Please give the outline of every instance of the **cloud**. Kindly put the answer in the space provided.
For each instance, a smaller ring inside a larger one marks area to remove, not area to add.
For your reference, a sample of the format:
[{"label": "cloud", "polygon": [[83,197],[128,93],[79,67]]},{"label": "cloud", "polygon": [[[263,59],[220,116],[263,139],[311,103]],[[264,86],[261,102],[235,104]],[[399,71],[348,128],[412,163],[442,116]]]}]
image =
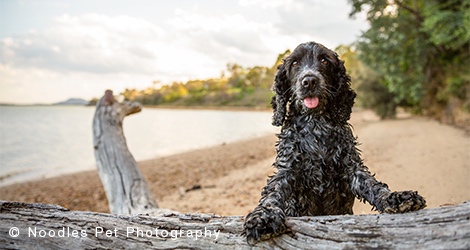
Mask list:
[{"label": "cloud", "polygon": [[367,24],[362,20],[353,20],[349,18],[350,7],[346,1],[342,0],[332,0],[328,1],[312,0],[299,0],[279,6],[276,9],[279,14],[281,21],[275,24],[284,35],[291,36],[298,36],[307,35],[320,40],[316,41],[331,46],[336,46],[340,44],[349,44],[355,41],[357,36],[359,36],[358,30],[367,28]]},{"label": "cloud", "polygon": [[150,75],[133,75],[124,73],[108,74],[99,74],[83,72],[61,72],[42,69],[30,68],[13,68],[7,65],[0,64],[0,103],[21,103],[25,104],[46,103],[53,103],[76,97],[87,99],[95,97],[100,97],[106,89],[112,89],[116,94],[121,92],[126,88],[146,89],[156,77]]},{"label": "cloud", "polygon": [[286,49],[291,49],[301,42],[316,40],[327,45],[353,42],[355,35],[350,33],[357,32],[356,22],[347,19],[348,6],[340,0],[325,1],[313,0],[282,1],[278,0],[238,0],[240,8],[250,10],[261,7],[270,9],[265,18],[253,18],[254,12],[214,12],[210,15],[196,9],[188,10],[177,8],[171,18],[157,25],[141,18],[126,16],[110,16],[91,13],[78,16],[64,15],[55,18],[53,25],[49,28],[3,39],[0,45],[0,62],[15,67],[41,69],[62,72],[85,72],[99,74],[111,74],[118,73],[158,75],[162,78],[178,80],[193,77],[216,76],[229,63],[238,63],[245,66],[262,65],[270,65],[275,59],[278,53],[282,53]]},{"label": "cloud", "polygon": [[[83,98],[89,98],[101,93],[103,88],[113,88],[117,93],[126,87],[142,89],[151,85],[153,80],[159,80],[164,83],[200,78],[218,77],[228,63],[236,63],[246,67],[258,65],[272,65],[278,54],[288,49],[292,49],[300,43],[312,40],[322,43],[331,48],[354,41],[358,28],[366,22],[362,20],[348,20],[349,8],[345,0],[321,1],[317,0],[242,0],[221,4],[203,0],[195,4],[173,4],[165,5],[165,13],[148,11],[138,17],[125,15],[112,16],[112,9],[106,14],[89,13],[85,14],[63,14],[55,17],[50,25],[40,29],[17,33],[0,40],[0,102],[20,96],[36,102],[47,102],[53,98],[49,91],[64,94],[66,91],[71,98],[80,93]],[[58,93],[55,101],[64,100]],[[42,94],[32,95],[31,90]],[[106,13],[107,9],[100,12]]]},{"label": "cloud", "polygon": [[67,73],[79,72],[97,74],[122,74],[153,75],[165,82],[195,78],[217,77],[228,63],[238,63],[246,66],[261,65],[269,65],[275,60],[276,54],[285,49],[286,44],[278,45],[277,32],[270,22],[260,23],[249,20],[241,14],[223,15],[204,15],[194,11],[190,12],[182,9],[176,9],[174,17],[157,26],[145,20],[126,16],[113,17],[91,13],[79,16],[62,15],[56,18],[52,26],[44,30],[33,31],[17,36],[3,39],[0,45],[0,62],[13,68],[30,68]]},{"label": "cloud", "polygon": [[193,49],[209,56],[214,61],[214,65],[218,65],[219,69],[229,63],[237,63],[245,66],[264,65],[270,65],[276,59],[276,55],[286,49],[286,39],[281,38],[278,31],[271,22],[256,22],[241,14],[222,14],[209,16],[194,12],[179,9],[175,11],[176,17],[168,21],[174,31],[175,29],[180,34],[181,46]]},{"label": "cloud", "polygon": [[56,18],[53,26],[43,31],[31,31],[20,36],[3,39],[0,52],[2,63],[7,63],[15,67],[44,69],[62,72],[72,71],[89,72],[100,74],[115,73],[125,71],[129,73],[148,73],[154,70],[153,66],[156,56],[151,49],[153,45],[150,41],[157,40],[165,34],[162,30],[143,20],[124,16],[112,17],[95,14],[88,14],[78,17],[63,15]]},{"label": "cloud", "polygon": [[293,1],[291,0],[239,0],[239,4],[240,6],[249,7],[258,6],[264,8],[262,9],[273,8],[287,4],[289,4]]},{"label": "cloud", "polygon": [[70,97],[90,98],[101,94],[107,88],[114,89],[117,93],[126,87],[142,89],[150,85],[158,73],[157,65],[166,61],[158,54],[166,48],[161,41],[166,39],[166,32],[157,26],[142,19],[125,16],[109,16],[90,13],[79,16],[62,15],[55,18],[52,26],[42,30],[32,30],[23,34],[5,38],[0,41],[0,98],[0,102],[31,103],[49,103],[63,100]]},{"label": "cloud", "polygon": [[25,99],[27,103],[36,102],[61,101],[64,97],[54,97],[55,93],[68,91],[71,95],[80,94],[90,96],[98,89],[111,88],[121,92],[124,87],[141,89],[151,85],[153,80],[160,80],[166,83],[197,78],[217,77],[225,68],[227,63],[239,63],[247,65],[271,64],[275,59],[276,49],[265,45],[275,34],[271,24],[254,22],[239,14],[214,16],[208,16],[177,9],[174,18],[160,24],[165,30],[145,20],[126,16],[109,16],[90,13],[78,16],[64,15],[56,17],[52,26],[43,30],[33,30],[23,34],[2,39],[0,45],[0,86],[4,92],[0,94],[0,99],[4,102],[17,102],[15,98],[20,97]]}]

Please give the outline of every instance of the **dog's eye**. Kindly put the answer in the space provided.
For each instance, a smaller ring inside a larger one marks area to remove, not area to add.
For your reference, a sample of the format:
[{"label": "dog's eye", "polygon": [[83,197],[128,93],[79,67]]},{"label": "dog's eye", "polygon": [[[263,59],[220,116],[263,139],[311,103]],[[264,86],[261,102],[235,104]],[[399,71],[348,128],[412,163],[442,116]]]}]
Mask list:
[{"label": "dog's eye", "polygon": [[326,64],[327,66],[329,62],[324,58],[322,58],[321,61],[322,64],[326,66]]},{"label": "dog's eye", "polygon": [[293,61],[292,66],[293,67],[298,67],[299,66],[299,62],[297,61]]}]

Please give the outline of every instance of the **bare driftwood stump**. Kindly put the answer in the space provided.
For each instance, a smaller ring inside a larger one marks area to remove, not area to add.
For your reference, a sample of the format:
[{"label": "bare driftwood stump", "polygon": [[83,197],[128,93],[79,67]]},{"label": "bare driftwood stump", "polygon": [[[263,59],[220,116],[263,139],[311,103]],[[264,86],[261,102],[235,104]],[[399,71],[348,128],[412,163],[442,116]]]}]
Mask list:
[{"label": "bare driftwood stump", "polygon": [[0,201],[0,248],[25,249],[37,248],[52,249],[76,249],[95,248],[118,249],[250,249],[470,249],[470,202],[454,206],[423,210],[405,214],[357,215],[306,217],[288,218],[288,225],[293,231],[268,241],[261,242],[253,247],[247,245],[245,237],[241,235],[243,226],[243,217],[239,216],[224,217],[216,215],[202,214],[177,214],[171,213],[155,217],[144,215],[117,215],[89,212],[72,211],[56,205],[34,204]]},{"label": "bare driftwood stump", "polygon": [[111,213],[120,214],[128,214],[145,213],[150,210],[158,208],[156,200],[146,184],[145,180],[140,171],[134,158],[130,152],[127,146],[125,137],[123,133],[122,123],[125,116],[136,113],[141,111],[141,105],[136,102],[126,102],[118,103],[113,96],[112,91],[107,90],[104,95],[97,104],[93,122],[93,135],[94,151],[99,175],[103,184],[108,200]]}]

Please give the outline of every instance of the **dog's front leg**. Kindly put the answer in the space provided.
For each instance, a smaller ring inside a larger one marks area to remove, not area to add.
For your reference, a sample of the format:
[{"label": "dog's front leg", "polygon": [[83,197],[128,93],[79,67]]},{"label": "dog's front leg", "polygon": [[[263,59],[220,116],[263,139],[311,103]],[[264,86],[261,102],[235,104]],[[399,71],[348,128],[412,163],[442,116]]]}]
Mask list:
[{"label": "dog's front leg", "polygon": [[285,191],[288,184],[285,179],[278,178],[279,172],[269,180],[267,186],[263,188],[262,197],[258,205],[255,209],[246,216],[244,226],[244,232],[250,245],[253,245],[262,240],[266,240],[286,232],[285,219],[285,202],[288,198]]},{"label": "dog's front leg", "polygon": [[378,181],[369,172],[366,167],[362,166],[353,173],[351,184],[352,191],[359,199],[367,201],[381,213],[401,213],[415,211],[424,208],[426,205],[426,200],[415,191],[407,191],[393,192],[389,190],[387,184]]}]

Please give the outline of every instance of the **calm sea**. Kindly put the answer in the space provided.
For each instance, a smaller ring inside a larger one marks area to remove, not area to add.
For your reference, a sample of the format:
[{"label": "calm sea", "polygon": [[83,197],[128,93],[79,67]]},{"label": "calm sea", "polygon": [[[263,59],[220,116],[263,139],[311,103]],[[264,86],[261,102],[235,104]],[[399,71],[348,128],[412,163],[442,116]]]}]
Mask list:
[{"label": "calm sea", "polygon": [[[32,179],[43,178],[61,174],[93,169],[96,167],[94,156],[92,138],[92,122],[95,107],[45,106],[0,106],[0,186]],[[123,126],[129,149],[133,155],[138,161],[231,142],[276,133],[277,129],[271,125],[271,112],[242,111],[189,110],[157,109],[145,108],[139,113],[126,117]]]}]

